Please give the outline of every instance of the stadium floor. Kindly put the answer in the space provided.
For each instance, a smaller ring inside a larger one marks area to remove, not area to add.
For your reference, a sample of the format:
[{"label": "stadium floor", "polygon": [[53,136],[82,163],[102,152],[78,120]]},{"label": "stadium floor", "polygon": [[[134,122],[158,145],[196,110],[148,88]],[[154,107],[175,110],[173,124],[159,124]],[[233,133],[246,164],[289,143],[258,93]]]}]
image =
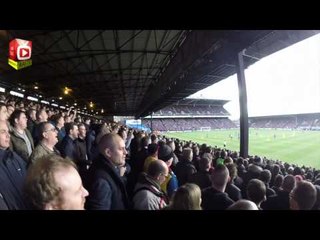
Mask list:
[{"label": "stadium floor", "polygon": [[[264,156],[270,159],[276,160],[278,159],[285,162],[314,167],[315,168],[320,169],[320,131],[308,131],[286,130],[249,129],[249,155],[258,155],[262,157]],[[191,140],[201,144],[204,143],[214,146],[223,147],[224,143],[226,143],[226,148],[239,151],[239,130],[233,129],[235,130],[224,130],[202,131],[186,132],[164,133],[167,137],[172,137],[187,140]]]}]

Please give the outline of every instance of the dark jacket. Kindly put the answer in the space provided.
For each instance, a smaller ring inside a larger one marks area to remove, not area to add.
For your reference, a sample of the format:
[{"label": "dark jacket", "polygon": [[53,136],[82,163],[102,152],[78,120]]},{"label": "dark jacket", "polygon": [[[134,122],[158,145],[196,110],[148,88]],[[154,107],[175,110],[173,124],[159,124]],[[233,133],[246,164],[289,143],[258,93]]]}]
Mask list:
[{"label": "dark jacket", "polygon": [[28,118],[27,123],[27,128],[31,134],[32,132],[33,134],[34,126],[36,125],[35,121],[31,120],[33,119]]},{"label": "dark jacket", "polygon": [[263,209],[266,210],[290,210],[289,192],[287,192],[282,190],[278,192],[278,195],[274,195],[269,197],[266,202],[264,202],[261,204]]},{"label": "dark jacket", "polygon": [[190,180],[190,182],[197,184],[200,188],[202,190],[211,186],[212,184],[210,176],[210,173],[207,171],[199,171],[191,175]]},{"label": "dark jacket", "polygon": [[86,144],[86,141],[83,139],[79,138],[75,140],[76,145],[76,149],[78,157],[76,164],[78,165],[79,169],[86,168],[88,164],[89,166],[91,163],[88,159]]},{"label": "dark jacket", "polygon": [[129,209],[130,207],[126,190],[124,184],[117,171],[116,172],[116,167],[111,164],[104,156],[100,155],[94,162],[90,169],[90,173],[89,190],[90,195],[88,196],[87,201],[86,208],[90,210],[122,210]]},{"label": "dark jacket", "polygon": [[37,145],[38,144],[40,140],[39,141],[40,137],[40,129],[39,127],[40,123],[36,121],[33,128],[32,136],[34,143],[34,145]]},{"label": "dark jacket", "polygon": [[96,157],[95,156],[92,152],[92,148],[95,142],[95,139],[96,135],[94,130],[91,130],[87,132],[86,139],[86,146],[87,150],[88,158],[90,161],[94,161],[92,160]]},{"label": "dark jacket", "polygon": [[179,185],[179,186],[183,185],[188,182],[190,182],[191,175],[197,172],[197,171],[194,165],[189,161],[182,159],[184,160],[179,161],[176,166],[175,169],[175,173],[178,179]]},{"label": "dark jacket", "polygon": [[242,197],[241,191],[236,185],[232,183],[228,183],[226,187],[225,191],[228,195],[233,201],[237,201],[243,198]]},{"label": "dark jacket", "polygon": [[23,193],[23,188],[24,182],[26,175],[26,162],[20,157],[15,153],[10,150],[4,150],[0,149],[0,192],[9,210],[13,210],[28,209],[24,194]]},{"label": "dark jacket", "polygon": [[233,200],[229,198],[227,193],[218,191],[212,187],[211,187],[203,190],[202,195],[202,208],[205,210],[224,210],[234,203],[234,201]]},{"label": "dark jacket", "polygon": [[9,210],[8,206],[5,201],[3,196],[0,192],[0,210]]},{"label": "dark jacket", "polygon": [[79,161],[78,160],[78,154],[76,146],[76,140],[72,140],[67,134],[61,143],[59,151],[60,151],[62,157],[68,157],[70,158],[75,162]]}]

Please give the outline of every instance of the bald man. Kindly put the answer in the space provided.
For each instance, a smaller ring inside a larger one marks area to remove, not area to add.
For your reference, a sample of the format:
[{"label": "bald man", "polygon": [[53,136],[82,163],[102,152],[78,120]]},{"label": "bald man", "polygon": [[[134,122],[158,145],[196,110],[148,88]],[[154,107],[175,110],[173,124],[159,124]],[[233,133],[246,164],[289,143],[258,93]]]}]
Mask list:
[{"label": "bald man", "polygon": [[124,210],[130,208],[129,202],[125,186],[121,178],[118,168],[125,165],[125,160],[127,152],[125,146],[124,140],[117,134],[113,133],[108,133],[103,136],[99,142],[98,148],[100,154],[90,169],[88,186],[90,195],[89,195],[87,203],[87,209],[94,210]]},{"label": "bald man", "polygon": [[168,204],[168,199],[165,193],[161,189],[161,184],[165,182],[167,177],[169,176],[169,169],[167,165],[164,161],[160,160],[153,160],[148,166],[147,173],[142,173],[139,178],[134,190],[134,198],[133,196],[134,209],[141,210],[160,210]]},{"label": "bald man", "polygon": [[289,201],[291,210],[311,210],[315,203],[317,199],[317,192],[315,187],[312,183],[303,180],[298,183],[297,184],[295,188],[291,191],[290,195],[290,199]]},{"label": "bald man", "polygon": [[224,210],[234,203],[235,202],[231,199],[230,199],[227,193],[225,193],[225,189],[229,178],[229,173],[228,168],[224,165],[219,165],[212,171],[211,176],[212,186],[209,188],[204,189],[202,193],[202,208],[205,210]]},{"label": "bald man", "polygon": [[234,203],[226,209],[229,210],[259,210],[256,204],[253,202],[249,200],[243,199],[241,199]]}]

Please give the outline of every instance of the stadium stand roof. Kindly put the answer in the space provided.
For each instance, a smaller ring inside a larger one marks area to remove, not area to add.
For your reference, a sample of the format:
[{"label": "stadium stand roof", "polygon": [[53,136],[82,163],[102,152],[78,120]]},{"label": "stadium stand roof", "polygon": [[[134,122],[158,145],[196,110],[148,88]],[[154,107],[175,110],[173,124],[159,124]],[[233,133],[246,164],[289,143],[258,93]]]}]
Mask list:
[{"label": "stadium stand roof", "polygon": [[[54,31],[32,30],[0,30],[0,81],[9,84],[22,87],[28,91],[34,91],[34,85],[39,86],[37,92],[59,104],[72,104],[75,100],[81,109],[92,101],[96,110],[104,109],[104,115],[145,116],[164,107],[172,104],[192,94],[236,73],[237,53],[245,49],[245,67],[266,56],[320,32],[313,30],[199,30],[192,31],[180,30],[64,30]],[[33,42],[32,58],[33,66],[17,71],[8,65],[8,51],[9,41],[15,38],[29,40]],[[73,90],[71,94],[59,100],[65,86]]]},{"label": "stadium stand roof", "polygon": [[198,106],[202,105],[206,106],[210,105],[215,106],[222,106],[226,104],[226,103],[230,101],[228,100],[209,99],[204,99],[190,98],[186,98],[181,100],[180,100],[175,103],[174,105],[194,105]]},{"label": "stadium stand roof", "polygon": [[301,113],[297,114],[290,114],[274,115],[260,116],[256,116],[250,117],[248,118],[254,120],[264,119],[268,119],[275,118],[273,119],[279,118],[298,117],[320,117],[320,113]]}]

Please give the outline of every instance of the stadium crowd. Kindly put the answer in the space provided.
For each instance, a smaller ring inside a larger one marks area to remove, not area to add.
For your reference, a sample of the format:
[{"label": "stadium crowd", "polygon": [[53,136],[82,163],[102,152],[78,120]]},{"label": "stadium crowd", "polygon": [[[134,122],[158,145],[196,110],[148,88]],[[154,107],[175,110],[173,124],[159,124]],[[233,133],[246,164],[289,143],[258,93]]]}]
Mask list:
[{"label": "stadium crowd", "polygon": [[224,116],[229,113],[222,107],[224,106],[214,106],[206,105],[208,106],[188,105],[173,105],[164,108],[154,113],[154,116],[192,116],[207,115],[220,116]]},{"label": "stadium crowd", "polygon": [[[308,166],[300,166],[255,156],[245,158],[239,157],[238,153],[227,149],[198,144],[194,142],[168,138],[164,136],[131,129],[121,124],[82,117],[75,111],[63,111],[29,101],[12,98],[1,95],[0,100],[0,209],[5,210],[35,209],[42,210],[62,209],[67,210],[124,210],[128,209],[145,210],[232,210],[237,209],[256,210],[283,209],[302,210],[319,209],[320,201],[320,171]],[[205,119],[216,127],[224,127],[224,123],[218,124],[213,120]],[[170,124],[175,125],[176,121],[172,119]],[[202,124],[197,119],[193,124]],[[187,122],[182,127],[188,127]]]},{"label": "stadium crowd", "polygon": [[[200,130],[202,126],[203,127],[208,127],[212,129],[223,129],[236,128],[236,125],[230,119],[226,118],[179,118],[171,119],[165,118],[167,119],[152,119],[152,127],[157,130],[165,132],[170,131],[181,131]],[[145,119],[141,122],[148,127],[151,128],[151,120],[147,119]]]},{"label": "stadium crowd", "polygon": [[250,121],[250,127],[253,128],[272,128],[293,129],[315,130],[320,130],[320,114],[316,113],[312,114],[300,114],[288,116],[279,116],[265,117],[251,118]]}]

